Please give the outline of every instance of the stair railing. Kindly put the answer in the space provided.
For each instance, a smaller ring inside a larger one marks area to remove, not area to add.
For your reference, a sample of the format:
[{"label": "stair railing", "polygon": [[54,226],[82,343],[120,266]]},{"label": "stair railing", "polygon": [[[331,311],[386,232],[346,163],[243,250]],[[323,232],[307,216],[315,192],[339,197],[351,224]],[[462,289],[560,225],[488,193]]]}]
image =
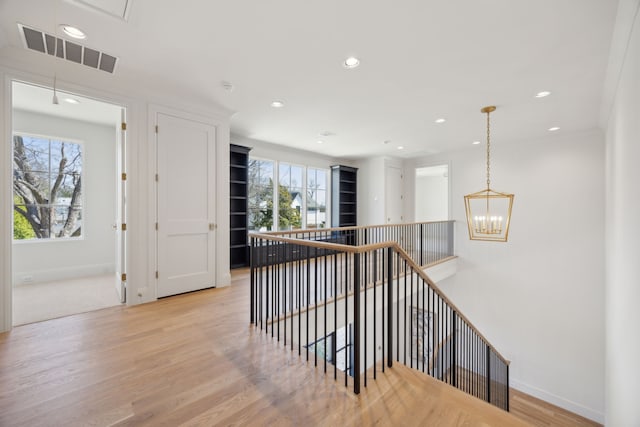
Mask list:
[{"label": "stair railing", "polygon": [[[370,376],[376,379],[378,370],[392,367],[394,360],[425,373],[506,410],[509,406],[509,363],[428,277],[422,268],[396,240],[376,241],[388,236],[402,237],[403,244],[415,255],[420,253],[418,241],[408,236],[419,236],[421,225],[371,228],[351,227],[346,229],[308,230],[283,233],[251,234],[251,323],[298,353],[316,366],[321,365],[325,373],[333,372],[334,380],[343,375],[345,386],[352,384],[355,394],[360,392],[361,382],[366,387]],[[450,237],[446,236],[436,240],[449,242]],[[419,240],[427,241],[430,236],[423,235]]]}]

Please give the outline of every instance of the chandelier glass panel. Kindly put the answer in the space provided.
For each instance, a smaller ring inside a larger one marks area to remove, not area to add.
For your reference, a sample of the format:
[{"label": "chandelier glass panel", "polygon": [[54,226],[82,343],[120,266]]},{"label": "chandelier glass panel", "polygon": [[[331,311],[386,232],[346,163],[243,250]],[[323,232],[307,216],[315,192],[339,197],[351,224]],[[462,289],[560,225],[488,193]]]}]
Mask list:
[{"label": "chandelier glass panel", "polygon": [[487,118],[486,172],[486,189],[464,196],[469,234],[470,240],[478,240],[506,242],[508,238],[511,214],[514,196],[513,194],[498,192],[491,189],[490,174],[490,113],[496,110],[496,106],[488,106],[481,109],[482,113],[486,114]]}]

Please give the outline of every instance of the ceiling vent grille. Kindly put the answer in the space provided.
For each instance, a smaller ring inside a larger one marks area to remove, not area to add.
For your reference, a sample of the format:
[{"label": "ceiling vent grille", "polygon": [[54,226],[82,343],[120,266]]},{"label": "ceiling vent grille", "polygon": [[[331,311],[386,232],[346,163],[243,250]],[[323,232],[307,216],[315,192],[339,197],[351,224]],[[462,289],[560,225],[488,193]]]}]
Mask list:
[{"label": "ceiling vent grille", "polygon": [[104,71],[113,74],[119,59],[113,56],[64,39],[58,38],[56,44],[56,37],[42,31],[19,24],[18,25],[21,36],[25,47],[29,49],[61,58],[96,69]]}]

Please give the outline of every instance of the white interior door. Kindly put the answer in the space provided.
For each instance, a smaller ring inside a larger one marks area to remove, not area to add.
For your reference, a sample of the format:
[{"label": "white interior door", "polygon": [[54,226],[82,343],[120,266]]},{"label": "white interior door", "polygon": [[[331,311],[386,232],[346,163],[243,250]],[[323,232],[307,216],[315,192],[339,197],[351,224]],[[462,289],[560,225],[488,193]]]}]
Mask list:
[{"label": "white interior door", "polygon": [[403,196],[402,171],[399,167],[387,166],[385,169],[385,202],[386,224],[397,224],[403,222]]},{"label": "white interior door", "polygon": [[116,269],[116,275],[115,284],[121,303],[126,303],[126,227],[122,226],[127,223],[125,206],[126,196],[126,176],[125,172],[126,136],[126,111],[123,107],[121,110],[121,131],[116,146],[116,161],[117,165],[116,188],[116,220],[114,226],[116,237],[115,257]]},{"label": "white interior door", "polygon": [[214,286],[215,266],[215,127],[210,125],[184,118],[158,113],[157,117],[158,195],[157,205],[158,231],[158,277],[157,296],[162,297],[206,288]]}]

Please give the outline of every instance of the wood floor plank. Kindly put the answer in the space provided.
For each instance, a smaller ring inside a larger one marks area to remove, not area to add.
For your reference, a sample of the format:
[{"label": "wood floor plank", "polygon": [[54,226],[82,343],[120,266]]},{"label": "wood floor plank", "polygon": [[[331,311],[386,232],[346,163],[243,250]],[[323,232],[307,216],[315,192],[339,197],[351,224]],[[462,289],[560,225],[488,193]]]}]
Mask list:
[{"label": "wood floor plank", "polygon": [[376,381],[368,371],[368,386],[358,395],[353,394],[351,379],[345,389],[343,375],[334,381],[332,371],[325,376],[322,364],[316,367],[287,346],[249,324],[249,295],[247,270],[242,270],[232,275],[232,286],[182,295],[139,306],[111,308],[18,327],[0,337],[0,426],[114,426],[311,425],[315,426],[390,425],[416,426],[431,425],[471,426],[478,425],[569,425],[577,419],[518,394],[512,399],[513,414],[509,414],[416,371],[398,364],[382,373],[378,369]]}]

